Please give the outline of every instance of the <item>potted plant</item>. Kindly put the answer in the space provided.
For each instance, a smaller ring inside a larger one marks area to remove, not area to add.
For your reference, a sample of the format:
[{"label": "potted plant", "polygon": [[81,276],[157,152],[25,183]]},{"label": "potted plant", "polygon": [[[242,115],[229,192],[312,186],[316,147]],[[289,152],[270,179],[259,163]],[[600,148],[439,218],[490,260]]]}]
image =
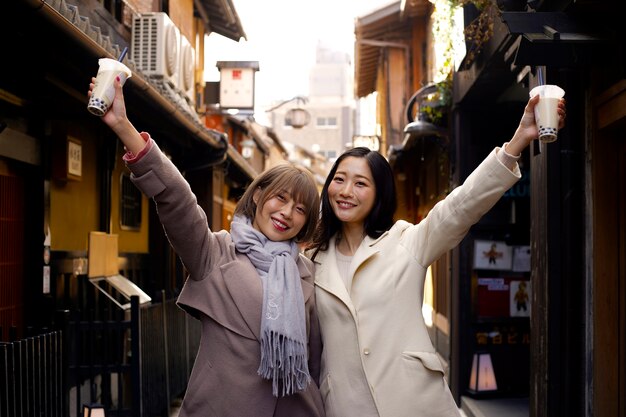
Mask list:
[{"label": "potted plant", "polygon": [[474,17],[465,27],[464,32],[467,50],[462,69],[466,69],[470,67],[485,45],[493,35],[495,18],[500,17],[502,11],[525,11],[527,4],[527,0],[449,0],[451,7],[471,7],[475,9]]},{"label": "potted plant", "polygon": [[442,81],[434,84],[430,92],[423,97],[419,104],[417,119],[429,122],[440,127],[447,127],[448,125],[449,112],[452,101],[452,78],[451,75]]}]

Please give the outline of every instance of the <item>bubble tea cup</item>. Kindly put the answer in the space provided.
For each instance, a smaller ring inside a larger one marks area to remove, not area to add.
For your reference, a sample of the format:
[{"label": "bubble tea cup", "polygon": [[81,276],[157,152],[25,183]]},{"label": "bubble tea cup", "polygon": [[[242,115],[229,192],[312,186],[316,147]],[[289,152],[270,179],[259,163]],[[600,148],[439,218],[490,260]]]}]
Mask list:
[{"label": "bubble tea cup", "polygon": [[558,103],[565,93],[563,89],[555,85],[541,85],[534,88],[530,91],[530,98],[539,95],[540,99],[534,109],[534,113],[540,141],[547,143],[556,141],[557,137],[559,119],[558,110]]},{"label": "bubble tea cup", "polygon": [[118,60],[107,58],[101,58],[99,61],[99,68],[92,93],[87,106],[88,111],[97,116],[103,116],[108,110],[115,96],[114,81],[118,75],[123,86],[127,78],[131,77],[132,73],[128,67]]}]

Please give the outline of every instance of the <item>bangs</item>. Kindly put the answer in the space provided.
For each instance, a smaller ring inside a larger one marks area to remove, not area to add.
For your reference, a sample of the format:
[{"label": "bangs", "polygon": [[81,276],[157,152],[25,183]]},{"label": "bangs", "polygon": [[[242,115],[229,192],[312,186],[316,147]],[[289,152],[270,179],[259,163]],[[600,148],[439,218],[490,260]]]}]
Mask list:
[{"label": "bangs", "polygon": [[291,182],[291,191],[292,197],[297,203],[304,204],[307,208],[307,212],[312,208],[316,209],[319,204],[319,192],[313,179],[308,177],[303,171],[300,175],[294,176]]},{"label": "bangs", "polygon": [[320,201],[319,192],[315,182],[314,176],[304,168],[289,165],[284,167],[284,171],[262,192],[261,201],[264,203],[273,196],[282,191],[290,193],[291,197],[297,204],[301,204],[305,206],[306,216],[306,223],[300,232],[296,237],[296,241],[301,242],[309,241],[313,236],[319,215],[320,205]]},{"label": "bangs", "polygon": [[265,200],[281,191],[285,191],[290,193],[293,200],[299,204],[304,204],[307,208],[307,213],[312,208],[316,208],[319,200],[318,191],[313,178],[307,172],[293,167],[293,171],[292,175],[285,175],[275,181],[267,190],[265,194]]}]

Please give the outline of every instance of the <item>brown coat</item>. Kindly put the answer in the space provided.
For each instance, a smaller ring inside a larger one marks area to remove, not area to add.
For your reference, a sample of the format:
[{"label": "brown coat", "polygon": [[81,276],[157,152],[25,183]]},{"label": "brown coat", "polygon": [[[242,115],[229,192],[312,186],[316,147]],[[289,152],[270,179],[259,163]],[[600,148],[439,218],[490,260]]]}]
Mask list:
[{"label": "brown coat", "polygon": [[246,256],[236,252],[229,233],[224,231],[213,233],[208,227],[205,213],[199,206],[188,184],[177,169],[163,154],[153,141],[151,148],[140,160],[128,165],[132,173],[131,177],[136,186],[156,203],[160,219],[170,242],[189,272],[189,276],[179,297],[177,304],[201,322],[202,338],[183,403],[180,416],[217,417],[263,417],[267,416],[302,417],[324,416],[323,406],[318,388],[321,341],[315,303],[313,264],[301,254],[297,263],[301,276],[309,340],[309,369],[313,379],[306,391],[291,396],[275,398],[272,394],[272,382],[258,376],[257,371],[260,360],[260,347],[259,336],[263,293],[261,281],[254,267]]}]

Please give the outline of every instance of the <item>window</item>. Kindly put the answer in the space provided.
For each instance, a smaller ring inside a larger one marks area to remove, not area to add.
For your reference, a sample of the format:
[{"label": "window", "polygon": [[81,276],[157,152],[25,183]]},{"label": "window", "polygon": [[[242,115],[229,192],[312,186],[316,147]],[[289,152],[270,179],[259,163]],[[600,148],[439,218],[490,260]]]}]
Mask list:
[{"label": "window", "polygon": [[139,230],[142,219],[142,197],[141,193],[134,185],[131,181],[128,173],[122,173],[120,180],[120,228],[124,230]]},{"label": "window", "polygon": [[129,11],[123,9],[128,7],[125,2],[114,0],[100,0],[106,10],[110,12],[113,17],[119,22],[126,24],[130,27],[130,22],[126,22],[124,19],[124,14],[131,14],[127,12]]},{"label": "window", "polygon": [[335,150],[326,150],[328,151],[322,150],[317,151],[318,154],[325,157],[329,159],[332,159],[337,158],[337,151]]},{"label": "window", "polygon": [[324,128],[333,128],[337,127],[337,117],[317,117],[316,119],[316,123],[317,127]]}]

